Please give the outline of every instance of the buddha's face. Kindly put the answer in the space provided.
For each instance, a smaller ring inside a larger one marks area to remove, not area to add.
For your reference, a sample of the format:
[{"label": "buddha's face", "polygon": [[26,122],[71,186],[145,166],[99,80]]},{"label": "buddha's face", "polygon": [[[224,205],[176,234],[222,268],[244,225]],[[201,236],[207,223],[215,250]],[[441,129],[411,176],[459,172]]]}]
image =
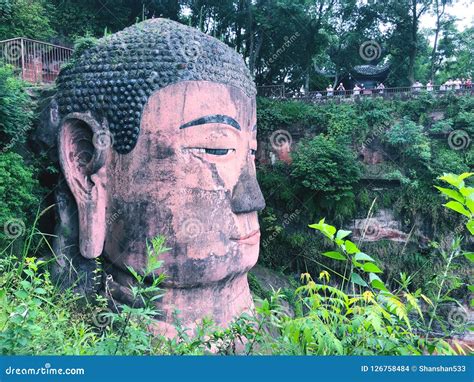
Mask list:
[{"label": "buddha's face", "polygon": [[127,265],[139,271],[146,263],[146,240],[163,234],[170,250],[160,257],[165,263],[160,271],[167,274],[164,286],[184,288],[209,284],[242,274],[249,270],[257,261],[260,235],[257,214],[264,206],[264,201],[256,180],[255,164],[256,138],[256,100],[235,87],[204,81],[190,81],[175,84],[156,91],[148,100],[142,115],[140,134],[136,145],[130,154],[120,155],[111,151],[105,163],[105,195],[107,208],[105,214],[105,241],[103,254],[114,267],[127,273]]}]

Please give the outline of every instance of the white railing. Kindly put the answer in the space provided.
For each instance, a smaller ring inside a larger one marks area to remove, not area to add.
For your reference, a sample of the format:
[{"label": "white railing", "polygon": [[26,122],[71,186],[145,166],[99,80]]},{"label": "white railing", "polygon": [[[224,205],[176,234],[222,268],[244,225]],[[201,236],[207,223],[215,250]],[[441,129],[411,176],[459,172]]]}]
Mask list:
[{"label": "white railing", "polygon": [[58,76],[61,66],[70,59],[73,51],[72,49],[48,43],[20,37],[7,40],[0,41],[0,59],[4,64],[11,65],[17,70],[22,79],[34,84],[44,84],[53,83]]}]

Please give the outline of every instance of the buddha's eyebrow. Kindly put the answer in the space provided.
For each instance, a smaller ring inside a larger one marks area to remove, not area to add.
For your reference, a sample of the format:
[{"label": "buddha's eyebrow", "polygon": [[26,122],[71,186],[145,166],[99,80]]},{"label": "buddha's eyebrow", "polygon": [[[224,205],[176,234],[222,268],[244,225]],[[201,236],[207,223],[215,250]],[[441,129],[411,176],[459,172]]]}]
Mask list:
[{"label": "buddha's eyebrow", "polygon": [[226,124],[235,128],[238,130],[242,130],[239,124],[235,119],[225,115],[216,114],[214,115],[210,115],[202,117],[196,119],[186,123],[180,126],[180,129],[188,128],[189,127],[194,126],[211,123],[219,123]]}]

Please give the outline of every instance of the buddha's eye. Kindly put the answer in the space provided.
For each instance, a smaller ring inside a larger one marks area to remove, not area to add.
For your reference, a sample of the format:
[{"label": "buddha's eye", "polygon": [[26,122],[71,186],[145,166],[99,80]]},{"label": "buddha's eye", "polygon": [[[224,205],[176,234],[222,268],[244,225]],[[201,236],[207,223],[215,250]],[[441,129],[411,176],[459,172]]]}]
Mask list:
[{"label": "buddha's eye", "polygon": [[231,149],[213,149],[208,148],[204,149],[206,154],[214,155],[219,156],[227,155]]},{"label": "buddha's eye", "polygon": [[183,148],[183,152],[186,152],[195,154],[201,156],[205,154],[208,155],[208,160],[212,156],[218,157],[222,157],[223,159],[229,155],[235,152],[237,150],[230,148],[231,149],[217,148],[203,148],[193,147]]}]

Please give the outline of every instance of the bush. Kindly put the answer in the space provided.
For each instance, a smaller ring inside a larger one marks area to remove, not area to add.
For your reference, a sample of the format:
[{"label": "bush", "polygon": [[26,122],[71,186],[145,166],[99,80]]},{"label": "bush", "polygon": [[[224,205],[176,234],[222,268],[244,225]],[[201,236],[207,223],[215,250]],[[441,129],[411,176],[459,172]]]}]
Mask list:
[{"label": "bush", "polygon": [[0,148],[4,151],[14,146],[15,144],[24,142],[28,131],[31,127],[33,116],[31,100],[25,90],[25,83],[19,79],[14,75],[12,67],[0,65]]},{"label": "bush", "polygon": [[409,157],[413,159],[418,159],[424,162],[428,162],[431,158],[431,152],[429,140],[423,130],[423,127],[405,117],[400,122],[395,124],[386,134],[388,143],[398,150],[396,151],[400,153],[402,157]]},{"label": "bush", "polygon": [[355,155],[342,141],[328,138],[322,135],[318,135],[309,141],[300,143],[296,150],[292,156],[293,159],[291,171],[291,176],[307,189],[321,192],[325,198],[337,200],[347,197],[353,198],[353,186],[360,180],[360,169],[357,163]]},{"label": "bush", "polygon": [[[25,164],[22,157],[15,153],[0,154],[0,197],[2,201],[0,208],[0,240],[6,238],[9,224],[12,228],[19,227],[22,229],[31,224],[32,219],[35,215],[35,211],[39,203],[39,194],[40,188],[38,183],[34,176],[34,172],[32,167]],[[15,231],[11,235],[16,236]]]},{"label": "bush", "polygon": [[53,35],[53,31],[50,25],[50,20],[48,16],[51,12],[51,6],[42,0],[7,0],[0,3],[0,40],[18,37],[26,37],[34,39],[43,40],[47,39]]}]

